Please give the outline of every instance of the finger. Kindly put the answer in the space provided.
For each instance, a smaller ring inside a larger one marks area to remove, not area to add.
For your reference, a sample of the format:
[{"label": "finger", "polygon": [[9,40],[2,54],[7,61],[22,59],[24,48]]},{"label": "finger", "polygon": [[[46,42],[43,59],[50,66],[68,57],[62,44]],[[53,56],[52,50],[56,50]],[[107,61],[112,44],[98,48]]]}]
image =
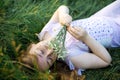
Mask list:
[{"label": "finger", "polygon": [[66,26],[67,31],[69,31],[69,29],[70,25],[68,26]]},{"label": "finger", "polygon": [[68,27],[68,32],[71,32],[69,33],[74,34],[74,29],[72,27]]},{"label": "finger", "polygon": [[78,34],[80,33],[77,33],[81,31],[79,30],[78,29],[74,27],[70,27],[70,31],[74,33],[74,34]]},{"label": "finger", "polygon": [[71,25],[68,23],[65,24],[66,28],[67,27]]},{"label": "finger", "polygon": [[80,35],[78,32],[73,29],[71,29],[71,26],[68,31],[72,36],[78,39],[78,35]]},{"label": "finger", "polygon": [[75,30],[79,32],[82,31],[82,27],[73,27]]},{"label": "finger", "polygon": [[68,23],[64,23],[66,24],[60,23],[62,26],[67,27],[71,24]]},{"label": "finger", "polygon": [[73,37],[78,38],[76,34],[70,30],[69,31],[69,32]]}]

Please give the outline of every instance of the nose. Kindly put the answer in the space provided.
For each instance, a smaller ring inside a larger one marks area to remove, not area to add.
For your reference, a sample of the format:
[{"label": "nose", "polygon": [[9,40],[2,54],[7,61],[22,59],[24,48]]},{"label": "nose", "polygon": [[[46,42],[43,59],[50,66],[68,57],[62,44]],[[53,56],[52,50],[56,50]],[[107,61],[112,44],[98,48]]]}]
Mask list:
[{"label": "nose", "polygon": [[51,49],[47,50],[46,54],[47,52],[46,56],[48,56],[53,53],[53,49]]}]

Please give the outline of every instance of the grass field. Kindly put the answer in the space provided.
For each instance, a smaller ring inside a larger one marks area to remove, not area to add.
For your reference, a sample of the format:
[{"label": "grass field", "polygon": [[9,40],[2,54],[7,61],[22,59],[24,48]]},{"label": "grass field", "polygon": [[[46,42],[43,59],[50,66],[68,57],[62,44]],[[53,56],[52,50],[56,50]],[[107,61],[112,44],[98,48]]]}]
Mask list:
[{"label": "grass field", "polygon": [[120,48],[110,49],[108,50],[110,53],[113,59],[112,63],[109,67],[101,69],[90,70],[86,70],[81,77],[76,76],[74,71],[70,71],[67,66],[60,62],[56,62],[53,67],[52,66],[51,73],[49,70],[44,73],[42,73],[35,69],[36,70],[31,70],[27,68],[23,68],[20,66],[24,66],[22,63],[18,62],[18,57],[20,56],[20,52],[21,52],[26,49],[28,45],[32,42],[36,43],[38,40],[36,33],[39,33],[44,26],[48,21],[56,9],[61,5],[67,5],[70,9],[70,14],[72,15],[73,19],[73,20],[88,17],[96,12],[108,4],[114,1],[115,0],[0,0],[0,80],[77,80],[78,77],[82,80],[120,80]]}]

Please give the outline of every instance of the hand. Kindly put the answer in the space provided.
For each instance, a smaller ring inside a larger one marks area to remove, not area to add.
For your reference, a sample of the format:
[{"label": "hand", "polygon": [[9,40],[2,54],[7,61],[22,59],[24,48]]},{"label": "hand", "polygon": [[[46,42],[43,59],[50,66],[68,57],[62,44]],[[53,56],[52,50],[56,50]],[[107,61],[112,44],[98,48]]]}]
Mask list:
[{"label": "hand", "polygon": [[82,40],[84,43],[84,41],[88,35],[88,33],[81,27],[74,27],[68,26],[70,27],[67,27],[68,32],[74,37],[79,40]]},{"label": "hand", "polygon": [[72,21],[72,17],[68,14],[63,13],[61,14],[60,15],[59,20],[60,24],[67,26],[69,26],[69,25]]}]

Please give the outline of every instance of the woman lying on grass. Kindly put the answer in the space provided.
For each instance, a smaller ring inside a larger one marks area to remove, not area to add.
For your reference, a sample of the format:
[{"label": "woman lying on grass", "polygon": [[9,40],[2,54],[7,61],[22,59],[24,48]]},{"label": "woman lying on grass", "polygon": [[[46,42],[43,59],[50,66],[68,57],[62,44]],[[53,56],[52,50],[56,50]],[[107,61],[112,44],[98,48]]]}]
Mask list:
[{"label": "woman lying on grass", "polygon": [[92,69],[105,67],[110,65],[112,60],[110,55],[106,48],[117,47],[119,47],[120,45],[120,0],[117,0],[96,13],[88,18],[72,21],[72,17],[69,14],[69,9],[65,6],[61,6],[56,10],[54,14],[50,20],[45,26],[38,36],[39,36],[40,42],[31,45],[24,55],[21,56],[21,62],[22,62],[30,66],[34,66],[34,64],[37,64],[38,69],[41,71],[45,71],[50,68],[55,61],[60,57],[57,56],[61,53],[57,54],[56,55],[55,47],[50,47],[51,41],[55,39],[57,34],[59,33],[62,28],[66,26],[67,30],[67,34],[66,32],[64,47],[65,45],[65,54],[63,58],[63,62],[64,61],[67,63],[71,70],[78,70],[78,74],[81,75],[81,70],[86,69]]}]

